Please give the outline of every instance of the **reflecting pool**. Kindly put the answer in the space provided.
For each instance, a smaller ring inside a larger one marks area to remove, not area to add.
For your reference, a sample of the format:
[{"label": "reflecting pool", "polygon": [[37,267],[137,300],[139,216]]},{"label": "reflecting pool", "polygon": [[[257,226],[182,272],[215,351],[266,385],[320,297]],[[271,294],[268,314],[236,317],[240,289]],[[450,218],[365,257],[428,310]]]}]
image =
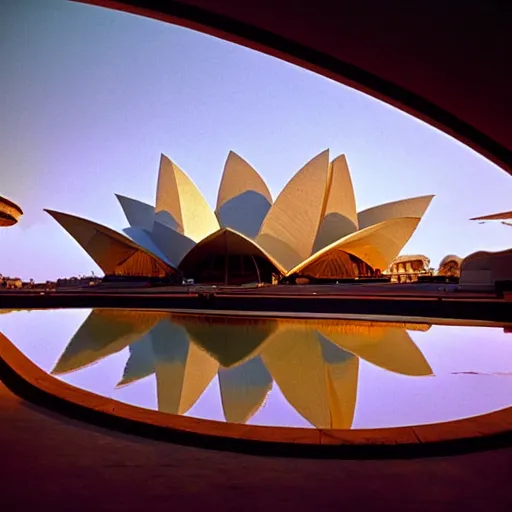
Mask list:
[{"label": "reflecting pool", "polygon": [[236,317],[177,315],[169,312],[96,309],[92,310],[44,310],[4,312],[0,317],[0,331],[41,369],[74,386],[133,405],[169,413],[230,422],[278,426],[357,429],[432,423],[482,414],[512,405],[512,335],[502,327],[444,326],[414,323],[273,319]]}]

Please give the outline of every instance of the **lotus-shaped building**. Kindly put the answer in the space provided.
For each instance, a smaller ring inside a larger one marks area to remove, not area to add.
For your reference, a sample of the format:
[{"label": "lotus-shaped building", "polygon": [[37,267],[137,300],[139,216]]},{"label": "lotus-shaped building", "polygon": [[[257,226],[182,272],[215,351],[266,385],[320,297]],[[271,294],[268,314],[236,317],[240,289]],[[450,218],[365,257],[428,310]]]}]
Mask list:
[{"label": "lotus-shaped building", "polygon": [[315,157],[296,173],[274,201],[260,174],[235,152],[230,152],[226,161],[214,212],[188,176],[166,156],[161,155],[155,206],[122,196],[117,196],[129,223],[123,234],[88,220],[60,212],[46,210],[79,242],[106,274],[158,276],[183,275],[199,283],[240,284],[251,282],[270,282],[281,277],[306,276],[312,278],[344,278],[373,275],[376,270],[385,270],[411,237],[432,199],[431,195],[392,202],[357,212],[354,192],[346,158],[342,155],[330,161],[328,149]]}]

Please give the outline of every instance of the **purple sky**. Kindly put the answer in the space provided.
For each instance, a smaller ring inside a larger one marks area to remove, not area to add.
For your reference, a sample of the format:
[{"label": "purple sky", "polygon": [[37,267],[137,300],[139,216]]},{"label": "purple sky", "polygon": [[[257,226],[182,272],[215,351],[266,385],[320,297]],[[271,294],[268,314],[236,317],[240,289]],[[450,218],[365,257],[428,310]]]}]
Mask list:
[{"label": "purple sky", "polygon": [[327,147],[333,157],[345,152],[349,161],[359,209],[402,198],[433,193],[437,195],[425,217],[403,253],[425,253],[435,267],[448,252],[464,256],[478,249],[498,250],[510,247],[512,231],[504,225],[469,223],[468,217],[511,209],[512,179],[497,167],[440,132],[391,107],[334,82],[262,54],[185,29],[136,16],[61,0],[3,0],[0,4],[0,193],[18,202],[26,213],[19,225],[1,231],[0,273],[39,280],[100,271],[88,256],[42,209],[49,208],[84,216],[120,230],[127,225],[114,192],[153,203],[160,153],[165,153],[190,175],[213,207],[224,161],[231,148],[249,161],[263,176],[275,197],[290,178],[308,160]]}]

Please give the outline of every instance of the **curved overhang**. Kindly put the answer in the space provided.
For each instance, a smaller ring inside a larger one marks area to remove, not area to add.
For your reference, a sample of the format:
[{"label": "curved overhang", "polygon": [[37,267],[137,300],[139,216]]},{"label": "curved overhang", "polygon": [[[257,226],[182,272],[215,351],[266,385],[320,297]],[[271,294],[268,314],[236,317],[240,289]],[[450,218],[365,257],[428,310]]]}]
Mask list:
[{"label": "curved overhang", "polygon": [[235,231],[229,228],[222,228],[199,242],[184,256],[178,267],[181,272],[192,275],[197,263],[203,259],[204,255],[225,254],[226,252],[233,254],[264,257],[267,260],[280,272],[284,274],[286,269],[270,254],[256,242],[242,234]]},{"label": "curved overhang", "polygon": [[[477,2],[442,6],[444,15],[440,17],[440,3],[426,4],[418,8],[404,8],[401,2],[383,4],[374,0],[360,4],[333,4],[328,0],[322,0],[290,17],[295,5],[288,0],[269,2],[246,2],[242,7],[228,0],[188,0],[161,2],[142,0],[77,0],[86,3],[113,8],[184,26],[266,53],[318,73],[384,101],[440,129],[489,158],[508,172],[512,173],[512,140],[509,120],[512,114],[509,98],[510,68],[503,65],[505,55],[510,52],[508,3],[485,5]],[[339,20],[348,17],[352,21],[339,30]],[[425,69],[429,70],[429,80],[425,79]],[[464,22],[453,23],[454,18],[460,21],[462,15]],[[474,38],[476,32],[485,36]],[[374,51],[378,40],[379,52]]]},{"label": "curved overhang", "polygon": [[165,275],[178,272],[170,263],[163,260],[125,236],[107,227],[89,220],[73,215],[46,209],[45,211],[50,215],[64,228],[93,259],[105,274],[123,273],[121,268],[126,267],[128,273],[134,275],[132,268],[144,270],[155,265],[158,273]]},{"label": "curved overhang", "polygon": [[18,205],[4,197],[0,196],[0,227],[9,227],[15,225],[23,214],[22,209]]},{"label": "curved overhang", "polygon": [[362,229],[388,220],[406,217],[415,217],[421,219],[435,195],[426,195],[385,203],[369,208],[358,213],[359,225],[360,229]]},{"label": "curved overhang", "polygon": [[360,259],[374,269],[386,269],[411,237],[420,222],[419,218],[404,217],[385,221],[360,230],[343,238],[319,251],[289,271],[286,275],[291,275],[301,271],[309,265],[323,257],[328,255],[330,251],[342,250]]}]

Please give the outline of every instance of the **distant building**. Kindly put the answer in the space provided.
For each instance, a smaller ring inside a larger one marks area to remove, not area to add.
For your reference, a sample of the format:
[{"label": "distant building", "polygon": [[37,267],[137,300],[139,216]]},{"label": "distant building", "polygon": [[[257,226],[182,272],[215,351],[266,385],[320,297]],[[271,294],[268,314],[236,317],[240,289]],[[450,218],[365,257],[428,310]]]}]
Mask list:
[{"label": "distant building", "polygon": [[218,193],[216,209],[212,211],[203,196],[188,176],[167,157],[161,155],[155,206],[117,195],[129,224],[122,234],[96,223],[68,214],[47,210],[76,240],[90,255],[107,275],[125,276],[180,277],[193,278],[196,283],[226,284],[270,283],[284,277],[347,278],[372,275],[387,268],[413,234],[432,199],[431,195],[392,202],[357,212],[352,182],[345,155],[329,160],[329,151],[324,151],[309,162],[293,177],[274,201],[263,179],[247,162],[233,152],[229,152]]},{"label": "distant building", "polygon": [[451,277],[460,277],[461,264],[463,260],[459,257],[455,255],[446,255],[442,260],[439,265],[436,275],[440,276]]},{"label": "distant building", "polygon": [[430,266],[430,259],[423,255],[403,255],[394,259],[385,272],[385,274],[391,276],[391,280],[394,282],[410,282],[417,281],[419,275],[431,275]]},{"label": "distant building", "polygon": [[504,283],[507,282],[512,283],[512,249],[496,252],[479,251],[468,256],[461,262],[460,285],[483,286],[494,286],[500,282]]},{"label": "distant building", "polygon": [[0,197],[0,227],[9,227],[15,225],[23,214],[23,212],[21,208],[13,202],[1,196]]}]

